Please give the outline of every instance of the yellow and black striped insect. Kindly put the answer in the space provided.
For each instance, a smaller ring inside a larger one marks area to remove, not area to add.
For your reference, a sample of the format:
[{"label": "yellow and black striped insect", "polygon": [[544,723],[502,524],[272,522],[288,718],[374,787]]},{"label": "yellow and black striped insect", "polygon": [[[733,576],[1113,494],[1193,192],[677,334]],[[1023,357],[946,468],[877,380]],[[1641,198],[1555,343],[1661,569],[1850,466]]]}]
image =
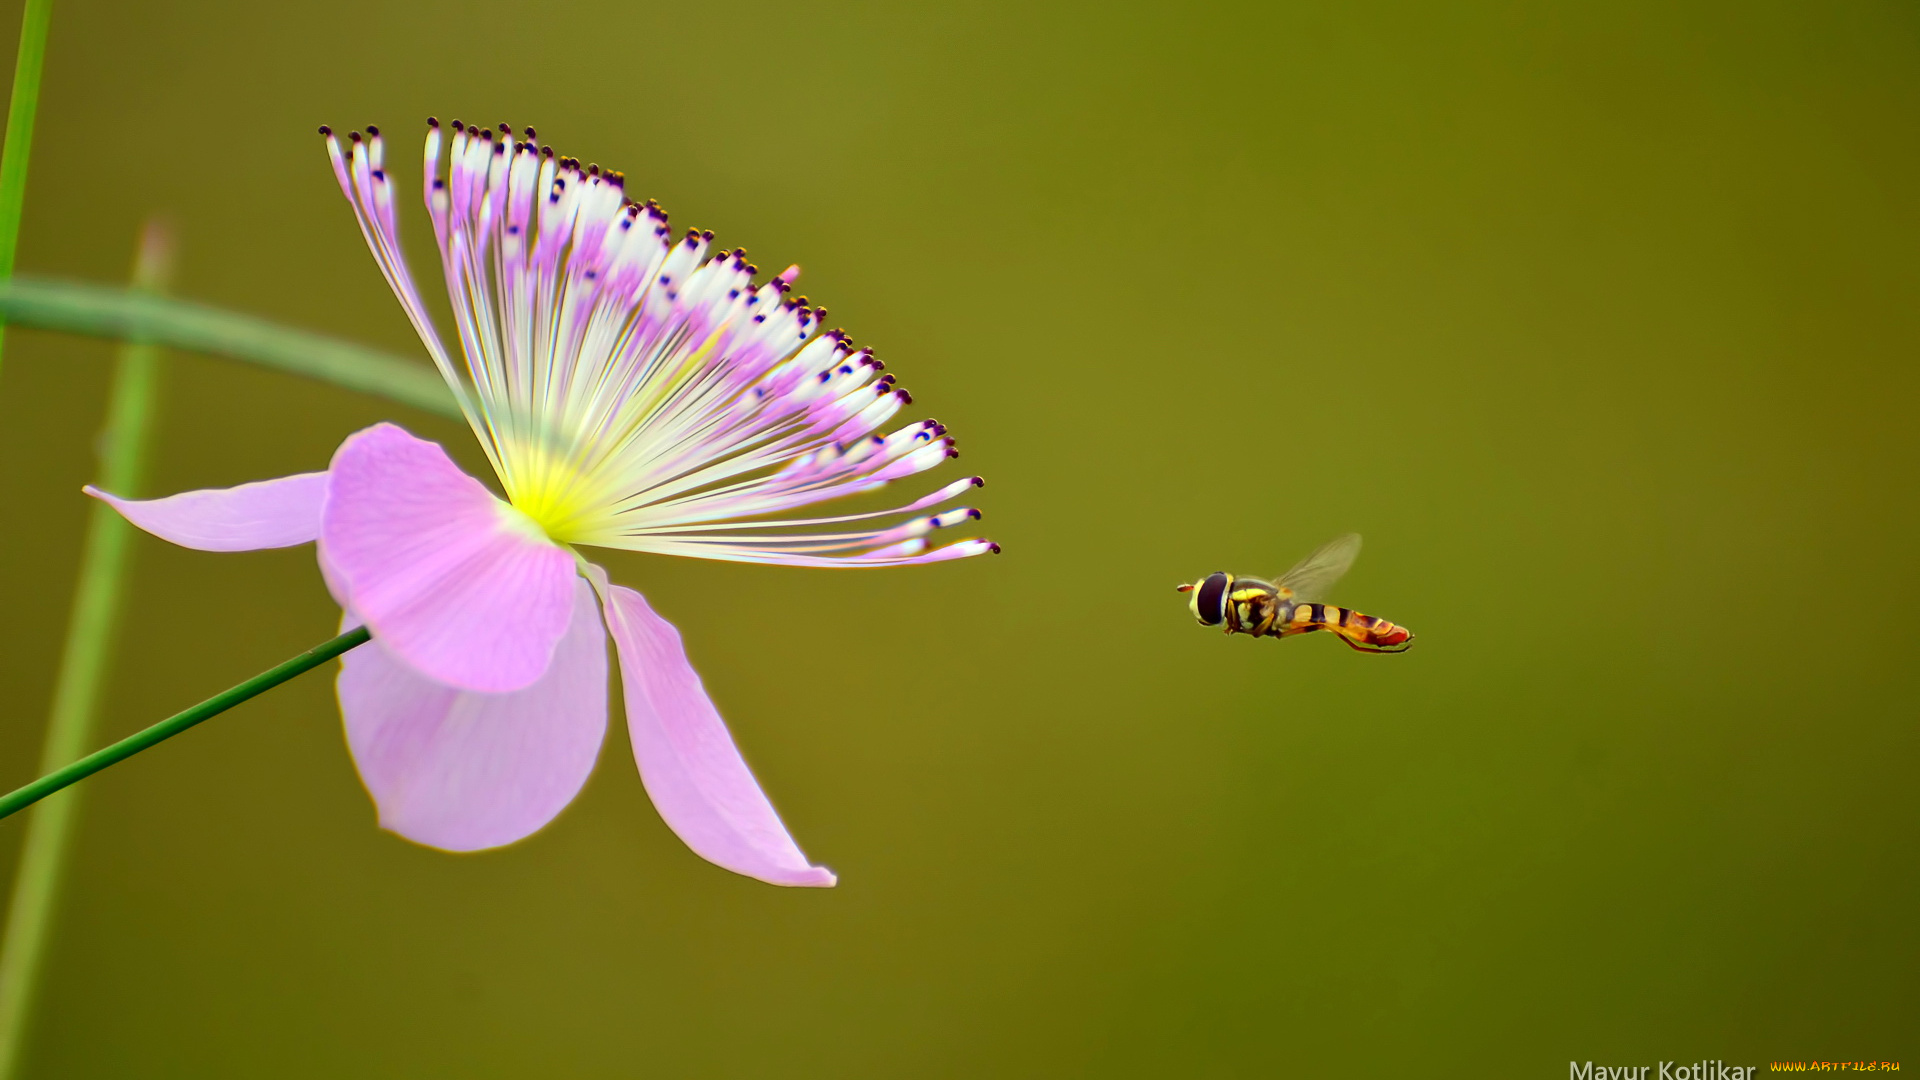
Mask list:
[{"label": "yellow and black striped insect", "polygon": [[1361,547],[1361,536],[1347,533],[1319,548],[1274,582],[1217,571],[1194,583],[1176,586],[1180,592],[1190,593],[1190,609],[1202,625],[1224,625],[1225,634],[1240,633],[1255,637],[1286,637],[1317,631],[1329,631],[1358,652],[1395,653],[1409,649],[1413,633],[1388,621],[1320,602],[1318,598],[1349,570]]}]

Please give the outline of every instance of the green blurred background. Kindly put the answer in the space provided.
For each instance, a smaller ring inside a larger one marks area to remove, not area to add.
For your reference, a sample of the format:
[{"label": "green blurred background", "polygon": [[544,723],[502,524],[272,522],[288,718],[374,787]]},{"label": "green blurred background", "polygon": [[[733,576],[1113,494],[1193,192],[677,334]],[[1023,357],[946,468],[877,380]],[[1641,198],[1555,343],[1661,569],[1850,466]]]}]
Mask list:
[{"label": "green blurred background", "polygon": [[[57,0],[20,257],[21,271],[123,282],[140,220],[164,213],[180,235],[179,294],[420,355],[329,174],[314,127],[384,124],[407,193],[424,116],[534,125],[558,150],[628,171],[632,188],[800,282],[957,434],[1003,557],[898,572],[832,573],[613,555],[605,563],[676,623],[738,739],[805,850],[842,875],[836,891],[783,891],[720,871],[687,852],[650,811],[618,726],[584,795],[549,829],[508,851],[452,857],[380,833],[343,747],[328,677],[311,676],[91,781],[25,1070],[29,1076],[894,1077],[1562,1075],[1568,1061],[1920,1059],[1920,809],[1913,631],[1920,253],[1920,9],[1909,3],[1274,5],[1059,4],[133,3]],[[0,384],[3,784],[32,775],[76,563],[110,346],[11,329]],[[210,556],[139,540],[127,634],[99,739],[127,733],[330,635],[335,615],[306,550]],[[362,397],[207,358],[169,358],[152,491],[219,485],[320,467],[345,433],[389,417],[480,461],[464,429]],[[1328,640],[1232,641],[1195,626],[1171,586],[1217,568],[1269,574],[1344,529],[1368,536],[1359,567],[1332,598],[1416,629],[1410,655],[1361,657]],[[19,822],[0,824],[0,866],[18,851]],[[431,248],[409,202],[416,268]],[[20,18],[0,5],[6,57]]]}]

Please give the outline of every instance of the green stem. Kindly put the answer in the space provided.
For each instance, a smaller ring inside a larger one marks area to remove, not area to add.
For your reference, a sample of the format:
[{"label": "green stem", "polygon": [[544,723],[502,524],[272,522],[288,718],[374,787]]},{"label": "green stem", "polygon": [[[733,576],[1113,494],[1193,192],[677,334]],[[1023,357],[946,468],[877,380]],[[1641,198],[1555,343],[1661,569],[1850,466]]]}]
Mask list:
[{"label": "green stem", "polygon": [[[4,143],[0,151],[0,280],[12,275],[28,170],[28,164],[50,19],[51,0],[26,0],[23,15]],[[0,344],[4,339],[4,323],[0,323]]]},{"label": "green stem", "polygon": [[[90,736],[117,626],[132,528],[107,505],[90,506],[77,584],[60,661],[41,759],[42,772],[55,769],[78,758]],[[18,1067],[28,1018],[78,808],[78,792],[47,803],[30,818],[14,880],[0,952],[0,1080],[12,1077]],[[106,422],[101,434],[101,483],[114,491],[136,492],[140,489],[158,376],[158,348],[143,342],[130,342],[119,350],[111,380]],[[149,221],[137,249],[133,274],[134,288],[151,291],[164,288],[170,276],[172,245],[164,229]]]},{"label": "green stem", "polygon": [[446,384],[432,367],[391,354],[206,305],[109,286],[24,276],[0,283],[0,320],[20,325],[100,337],[141,339],[173,348],[236,359],[333,384],[453,418],[464,415]]},{"label": "green stem", "polygon": [[356,627],[230,689],[146,729],[0,797],[0,819],[10,815],[59,790],[153,746],[243,702],[331,660],[371,639],[366,627]]}]

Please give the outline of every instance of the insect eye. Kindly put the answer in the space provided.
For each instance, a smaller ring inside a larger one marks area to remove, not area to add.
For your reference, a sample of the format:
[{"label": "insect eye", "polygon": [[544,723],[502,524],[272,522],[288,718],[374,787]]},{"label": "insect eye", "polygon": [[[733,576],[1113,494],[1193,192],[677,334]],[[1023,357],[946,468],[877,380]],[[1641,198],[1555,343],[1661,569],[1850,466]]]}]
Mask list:
[{"label": "insect eye", "polygon": [[1196,616],[1203,625],[1219,625],[1224,619],[1223,604],[1230,575],[1224,572],[1215,572],[1204,579],[1194,594],[1193,609]]}]

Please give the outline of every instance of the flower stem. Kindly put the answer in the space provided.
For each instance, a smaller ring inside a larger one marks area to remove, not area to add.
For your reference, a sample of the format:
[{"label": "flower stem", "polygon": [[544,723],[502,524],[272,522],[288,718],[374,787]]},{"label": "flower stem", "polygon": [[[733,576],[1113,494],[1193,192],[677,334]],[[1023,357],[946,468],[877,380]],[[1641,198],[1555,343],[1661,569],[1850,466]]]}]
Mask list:
[{"label": "flower stem", "polygon": [[23,808],[90,775],[157,744],[297,676],[319,666],[370,640],[370,632],[362,626],[344,633],[195,706],[0,797],[0,818],[7,817]]},{"label": "flower stem", "polygon": [[[12,274],[28,169],[28,163],[44,59],[52,0],[25,0],[4,144],[0,151],[0,281]],[[0,324],[0,342],[4,341],[4,324]]]},{"label": "flower stem", "polygon": [[0,319],[13,324],[100,337],[148,340],[168,347],[243,361],[362,392],[455,419],[464,416],[457,401],[433,367],[400,356],[202,304],[111,286],[22,275],[0,283]]},{"label": "flower stem", "polygon": [[[91,730],[118,620],[131,527],[108,506],[91,505],[77,582],[40,761],[43,772],[68,764],[81,753]],[[77,809],[76,796],[66,796],[44,805],[30,820],[16,872],[0,952],[0,1080],[12,1077],[18,1067],[28,1016]],[[158,375],[158,348],[134,341],[120,348],[111,379],[106,421],[101,434],[101,483],[116,491],[136,491],[140,488]],[[134,288],[151,291],[164,288],[170,275],[172,244],[164,228],[150,221],[142,233],[133,270]]]}]

